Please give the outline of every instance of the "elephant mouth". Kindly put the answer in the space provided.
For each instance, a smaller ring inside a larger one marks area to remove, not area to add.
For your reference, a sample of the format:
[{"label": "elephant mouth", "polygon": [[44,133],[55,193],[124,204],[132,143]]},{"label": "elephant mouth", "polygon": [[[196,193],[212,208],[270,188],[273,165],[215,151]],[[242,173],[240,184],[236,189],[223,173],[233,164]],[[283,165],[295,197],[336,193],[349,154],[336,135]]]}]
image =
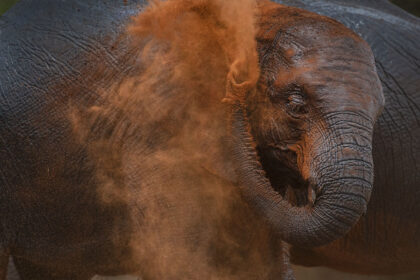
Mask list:
[{"label": "elephant mouth", "polygon": [[285,199],[294,206],[302,207],[313,204],[316,198],[316,185],[303,178],[298,168],[297,161],[297,154],[293,151],[276,147],[271,147],[265,148],[257,147],[257,151],[263,168],[274,190],[280,194]]}]

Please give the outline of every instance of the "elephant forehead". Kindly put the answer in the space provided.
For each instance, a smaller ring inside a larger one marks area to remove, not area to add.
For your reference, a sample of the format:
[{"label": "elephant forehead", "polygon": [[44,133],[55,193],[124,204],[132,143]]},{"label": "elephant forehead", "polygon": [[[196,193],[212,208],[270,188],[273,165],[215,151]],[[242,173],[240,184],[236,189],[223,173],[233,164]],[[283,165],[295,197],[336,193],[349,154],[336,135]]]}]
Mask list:
[{"label": "elephant forehead", "polygon": [[326,110],[363,110],[375,119],[383,106],[384,102],[381,84],[376,72],[374,57],[368,44],[354,32],[335,20],[299,9],[266,2],[262,2],[259,23],[260,28],[257,37],[262,70],[262,74],[267,77],[277,90],[281,91],[291,84],[298,84],[309,97],[316,101]]},{"label": "elephant forehead", "polygon": [[346,37],[359,42],[364,42],[363,39],[347,27],[331,18],[301,9],[282,5],[268,1],[260,1],[259,10],[260,10],[257,22],[259,27],[259,31],[257,37],[263,41],[270,41],[280,39],[278,38],[295,39],[300,38],[301,43],[305,44],[305,42],[315,41],[338,37]]},{"label": "elephant forehead", "polygon": [[342,104],[352,104],[361,108],[374,112],[383,106],[383,96],[381,84],[373,62],[363,58],[363,56],[350,55],[344,56],[324,55],[320,55],[315,59],[304,60],[295,67],[299,68],[309,68],[306,64],[312,64],[311,71],[304,71],[300,77],[302,83],[306,85],[308,92],[312,92],[317,95],[317,98],[326,99]]},{"label": "elephant forehead", "polygon": [[286,88],[291,84],[299,85],[310,98],[317,101],[320,106],[327,110],[334,110],[338,111],[347,110],[352,111],[357,110],[361,110],[368,114],[374,119],[383,106],[384,102],[381,85],[372,60],[361,54],[357,56],[351,55],[341,55],[330,52],[324,52],[314,51],[309,55],[305,55],[290,63],[286,66],[280,67],[274,82],[275,87],[280,90]]}]

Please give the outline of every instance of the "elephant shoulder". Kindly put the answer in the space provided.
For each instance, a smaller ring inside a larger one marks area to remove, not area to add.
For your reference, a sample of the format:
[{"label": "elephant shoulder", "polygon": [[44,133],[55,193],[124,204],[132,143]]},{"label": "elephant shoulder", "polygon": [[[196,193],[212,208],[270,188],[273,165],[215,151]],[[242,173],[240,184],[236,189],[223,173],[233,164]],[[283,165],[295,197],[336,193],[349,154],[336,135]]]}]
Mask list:
[{"label": "elephant shoulder", "polygon": [[53,157],[52,150],[65,154],[58,143],[68,138],[70,130],[65,110],[69,103],[68,97],[72,95],[93,95],[96,84],[111,83],[115,73],[126,73],[128,66],[120,63],[126,49],[120,50],[111,48],[117,43],[126,41],[122,34],[132,15],[138,13],[140,5],[144,4],[144,0],[128,1],[100,0],[96,1],[68,0],[57,1],[53,0],[38,1],[34,0],[21,0],[0,18],[0,159],[2,163],[0,169],[0,177],[9,182],[21,182],[24,178],[31,178],[30,174],[20,175],[19,169],[23,172],[32,166],[36,167],[45,157],[45,162]]},{"label": "elephant shoulder", "polygon": [[110,51],[111,47],[121,36],[130,17],[139,11],[139,5],[143,4],[144,0],[130,1],[74,1],[66,0],[62,1],[46,0],[41,2],[33,0],[22,0],[2,16],[0,24],[0,112],[2,116],[22,118],[24,113],[35,114],[46,98],[53,99],[59,97],[62,92],[54,91],[54,96],[48,96],[57,83],[66,84],[71,84],[76,76],[80,76],[81,70],[91,63],[93,58],[97,58],[97,62],[114,69],[118,67],[117,59],[118,53]]}]

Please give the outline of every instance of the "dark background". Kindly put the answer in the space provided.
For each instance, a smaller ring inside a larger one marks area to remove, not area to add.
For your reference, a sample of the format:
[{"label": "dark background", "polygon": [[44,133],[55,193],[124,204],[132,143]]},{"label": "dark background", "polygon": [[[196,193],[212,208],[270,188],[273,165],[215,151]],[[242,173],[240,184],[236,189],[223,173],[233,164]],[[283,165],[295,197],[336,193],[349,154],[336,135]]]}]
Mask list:
[{"label": "dark background", "polygon": [[15,3],[19,0],[0,0],[0,15],[2,14]]},{"label": "dark background", "polygon": [[391,0],[391,2],[399,6],[409,12],[419,17],[420,17],[420,0]]},{"label": "dark background", "polygon": [[[420,17],[420,0],[391,0],[391,2],[397,5],[411,13],[415,15]],[[2,14],[15,3],[19,0],[0,0],[0,15]]]}]

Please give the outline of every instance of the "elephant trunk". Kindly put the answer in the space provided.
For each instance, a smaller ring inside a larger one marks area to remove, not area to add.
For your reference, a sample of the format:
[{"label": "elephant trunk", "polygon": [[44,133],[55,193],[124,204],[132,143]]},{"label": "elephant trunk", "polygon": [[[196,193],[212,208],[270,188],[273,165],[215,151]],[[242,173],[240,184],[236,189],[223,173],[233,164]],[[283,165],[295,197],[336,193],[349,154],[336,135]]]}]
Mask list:
[{"label": "elephant trunk", "polygon": [[[365,212],[371,191],[373,178],[373,167],[371,155],[371,143],[364,147],[355,138],[358,133],[350,130],[337,120],[328,130],[334,134],[323,139],[322,143],[313,143],[309,148],[311,161],[308,165],[309,180],[313,185],[313,189],[317,190],[317,196],[313,206],[299,207],[293,206],[273,189],[258,159],[254,142],[250,133],[249,126],[244,109],[240,103],[232,104],[231,128],[232,132],[234,157],[238,167],[237,172],[245,195],[249,200],[258,209],[275,231],[279,233],[286,242],[299,247],[312,247],[324,245],[337,239],[347,233],[351,228]],[[369,142],[371,132],[365,131],[365,141]],[[339,130],[331,128],[340,125],[344,128]]]}]

